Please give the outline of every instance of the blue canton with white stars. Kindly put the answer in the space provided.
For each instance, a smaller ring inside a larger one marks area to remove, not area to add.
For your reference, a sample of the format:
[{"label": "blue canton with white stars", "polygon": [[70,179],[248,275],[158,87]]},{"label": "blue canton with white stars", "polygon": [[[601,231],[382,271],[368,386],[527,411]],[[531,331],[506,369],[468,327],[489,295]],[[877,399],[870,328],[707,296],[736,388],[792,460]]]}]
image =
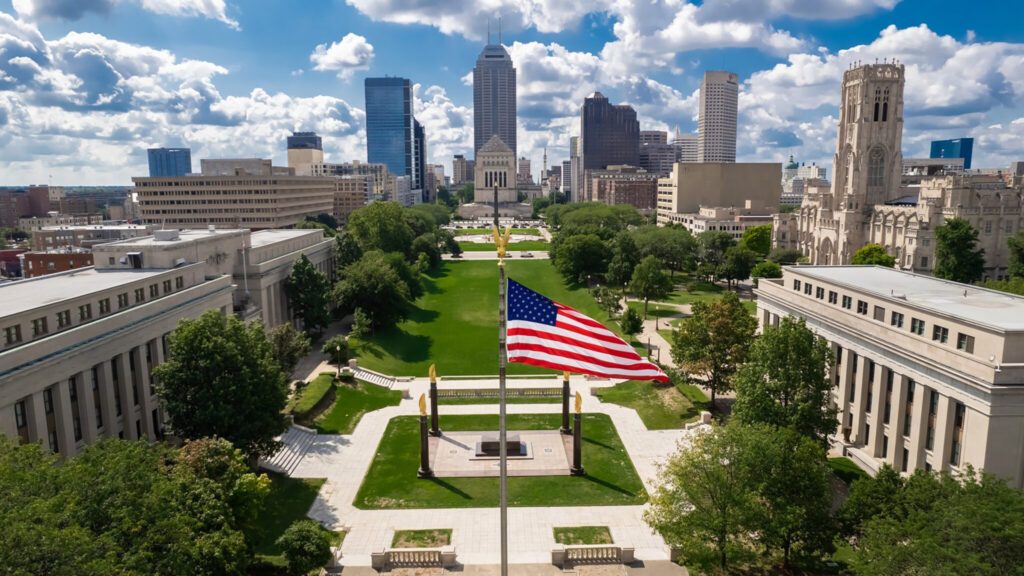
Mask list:
[{"label": "blue canton with white stars", "polygon": [[507,301],[508,305],[508,321],[514,321],[519,320],[545,324],[555,326],[557,317],[557,307],[550,299],[510,279],[508,283]]}]

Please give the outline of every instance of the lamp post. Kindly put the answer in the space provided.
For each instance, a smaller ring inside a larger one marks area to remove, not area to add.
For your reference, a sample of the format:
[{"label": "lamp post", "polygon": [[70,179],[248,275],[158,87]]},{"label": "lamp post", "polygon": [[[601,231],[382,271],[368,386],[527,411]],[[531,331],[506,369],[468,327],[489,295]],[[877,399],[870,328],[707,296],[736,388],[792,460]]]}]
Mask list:
[{"label": "lamp post", "polygon": [[336,355],[335,359],[337,366],[337,379],[340,380],[341,366],[341,346],[340,344],[336,346]]}]

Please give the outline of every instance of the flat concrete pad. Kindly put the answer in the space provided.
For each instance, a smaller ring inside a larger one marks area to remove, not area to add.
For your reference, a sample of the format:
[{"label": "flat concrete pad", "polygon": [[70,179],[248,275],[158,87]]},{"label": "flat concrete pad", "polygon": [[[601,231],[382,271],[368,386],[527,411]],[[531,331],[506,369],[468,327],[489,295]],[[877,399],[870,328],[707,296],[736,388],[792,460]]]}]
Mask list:
[{"label": "flat concrete pad", "polygon": [[[444,432],[440,438],[429,438],[433,473],[438,477],[490,477],[499,475],[499,458],[481,457],[476,456],[476,445],[484,437],[492,437],[495,432]],[[508,431],[509,436],[516,434],[522,442],[528,446],[527,456],[512,457],[508,459],[508,476],[553,476],[569,474],[569,456],[567,449],[566,436],[557,431],[542,430],[538,431]],[[569,440],[568,449],[572,450]]]}]

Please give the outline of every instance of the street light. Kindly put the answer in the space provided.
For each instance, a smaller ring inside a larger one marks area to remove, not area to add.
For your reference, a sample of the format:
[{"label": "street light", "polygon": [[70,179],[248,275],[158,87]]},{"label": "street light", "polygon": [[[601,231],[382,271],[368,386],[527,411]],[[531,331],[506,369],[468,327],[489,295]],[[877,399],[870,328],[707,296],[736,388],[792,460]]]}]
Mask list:
[{"label": "street light", "polygon": [[339,343],[336,347],[336,355],[335,359],[337,366],[337,379],[340,380],[341,366],[341,346]]}]

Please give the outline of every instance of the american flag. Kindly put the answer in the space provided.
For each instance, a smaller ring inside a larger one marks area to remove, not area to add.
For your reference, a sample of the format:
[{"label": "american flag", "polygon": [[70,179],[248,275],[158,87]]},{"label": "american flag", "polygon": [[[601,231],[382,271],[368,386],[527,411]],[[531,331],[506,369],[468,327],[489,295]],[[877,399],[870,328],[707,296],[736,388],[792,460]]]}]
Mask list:
[{"label": "american flag", "polygon": [[559,370],[611,378],[668,382],[668,377],[658,366],[641,358],[631,346],[598,322],[567,306],[558,303],[514,281],[509,279],[507,296],[508,312],[506,347],[509,361]]}]

